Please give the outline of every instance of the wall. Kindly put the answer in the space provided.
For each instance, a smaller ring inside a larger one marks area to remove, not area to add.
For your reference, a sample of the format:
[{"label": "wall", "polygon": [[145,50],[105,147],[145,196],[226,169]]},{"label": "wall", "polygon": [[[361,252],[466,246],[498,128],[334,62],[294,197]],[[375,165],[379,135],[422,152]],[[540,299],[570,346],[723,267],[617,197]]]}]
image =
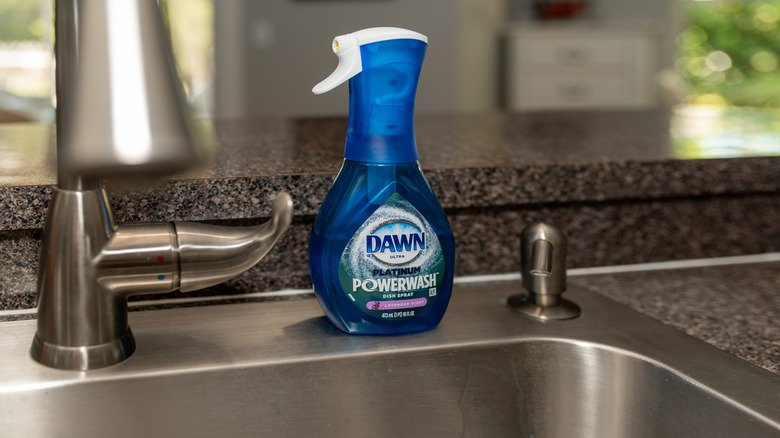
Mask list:
[{"label": "wall", "polygon": [[368,27],[393,25],[420,31],[428,36],[431,48],[428,52],[422,73],[418,103],[420,110],[438,110],[451,107],[453,103],[453,82],[454,46],[448,43],[455,38],[456,13],[450,0],[428,0],[421,2],[413,0],[370,1],[311,1],[266,0],[242,2],[243,19],[241,28],[217,28],[218,39],[225,33],[242,32],[244,37],[236,55],[242,57],[246,76],[242,78],[245,95],[243,113],[249,116],[319,115],[346,112],[347,103],[347,86],[341,87],[325,95],[313,96],[310,88],[330,74],[337,64],[337,60],[330,47],[333,37]]},{"label": "wall", "polygon": [[447,112],[455,110],[482,110],[494,108],[497,100],[498,34],[506,17],[505,0],[368,0],[364,1],[284,0],[220,0],[215,3],[217,117],[302,116],[345,114],[347,110],[347,87],[343,86],[325,95],[314,96],[310,89],[336,67],[337,60],[329,47],[334,36],[377,25],[406,27],[429,36],[429,46],[420,80],[417,98],[417,112]]}]

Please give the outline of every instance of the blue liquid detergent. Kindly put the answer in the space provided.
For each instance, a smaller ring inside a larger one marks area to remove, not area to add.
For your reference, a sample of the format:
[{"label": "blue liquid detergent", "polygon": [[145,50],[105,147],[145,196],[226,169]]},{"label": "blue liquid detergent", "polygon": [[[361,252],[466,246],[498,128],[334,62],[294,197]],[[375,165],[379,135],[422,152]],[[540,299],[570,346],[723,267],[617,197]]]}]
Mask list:
[{"label": "blue liquid detergent", "polygon": [[419,167],[413,121],[414,98],[428,39],[422,35],[399,28],[374,28],[338,37],[334,41],[334,51],[339,55],[340,65],[330,77],[314,88],[315,94],[327,91],[349,79],[350,99],[350,117],[343,165],[316,218],[309,244],[309,261],[316,296],[329,321],[342,331],[352,334],[399,334],[434,329],[444,315],[451,294],[454,269],[454,241],[451,229],[442,208]]}]

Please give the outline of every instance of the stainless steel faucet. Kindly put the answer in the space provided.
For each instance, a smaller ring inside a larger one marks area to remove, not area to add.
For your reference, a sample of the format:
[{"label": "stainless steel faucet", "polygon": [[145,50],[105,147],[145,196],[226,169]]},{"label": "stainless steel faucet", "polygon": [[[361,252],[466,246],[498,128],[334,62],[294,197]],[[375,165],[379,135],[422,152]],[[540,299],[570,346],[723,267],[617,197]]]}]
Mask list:
[{"label": "stainless steel faucet", "polygon": [[226,227],[193,223],[171,223],[115,225],[101,178],[110,175],[154,175],[183,169],[196,161],[198,154],[173,63],[169,41],[156,0],[56,0],[56,17],[58,181],[47,215],[40,254],[38,288],[38,328],[31,347],[32,358],[45,365],[67,370],[88,370],[116,364],[129,357],[136,348],[127,318],[127,298],[132,295],[196,290],[228,280],[253,266],[270,250],[292,221],[292,200],[285,192],[274,200],[271,220],[257,227]]},{"label": "stainless steel faucet", "polygon": [[508,299],[508,305],[517,311],[540,320],[562,320],[574,318],[580,315],[580,308],[574,303],[561,297],[562,293],[566,290],[566,263],[567,245],[565,236],[561,230],[554,226],[544,223],[535,223],[525,228],[521,235],[521,270],[522,284],[528,293],[514,295]]}]

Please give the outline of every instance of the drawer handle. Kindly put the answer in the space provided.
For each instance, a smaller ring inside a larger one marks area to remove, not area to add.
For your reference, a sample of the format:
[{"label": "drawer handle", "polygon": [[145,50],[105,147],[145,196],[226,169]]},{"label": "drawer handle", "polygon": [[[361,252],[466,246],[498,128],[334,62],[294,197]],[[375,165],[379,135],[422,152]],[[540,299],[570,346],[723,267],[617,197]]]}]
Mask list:
[{"label": "drawer handle", "polygon": [[588,98],[591,93],[591,88],[589,84],[581,83],[577,84],[573,84],[562,84],[558,89],[560,96],[569,101],[581,101]]},{"label": "drawer handle", "polygon": [[558,55],[562,62],[571,65],[576,65],[583,64],[587,62],[591,59],[591,52],[588,48],[580,47],[568,47],[559,49]]}]

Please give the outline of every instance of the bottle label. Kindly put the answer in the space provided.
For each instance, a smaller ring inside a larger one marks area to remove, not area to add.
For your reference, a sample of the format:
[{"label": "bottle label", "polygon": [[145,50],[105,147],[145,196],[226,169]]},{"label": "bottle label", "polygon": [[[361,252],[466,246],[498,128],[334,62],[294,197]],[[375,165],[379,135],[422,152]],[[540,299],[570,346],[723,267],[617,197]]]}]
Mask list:
[{"label": "bottle label", "polygon": [[387,320],[400,320],[412,318],[424,312],[435,300],[444,275],[444,257],[438,237],[428,222],[416,208],[399,194],[395,193],[366,220],[346,245],[339,262],[339,280],[342,288],[349,300],[363,312],[372,316]]}]

